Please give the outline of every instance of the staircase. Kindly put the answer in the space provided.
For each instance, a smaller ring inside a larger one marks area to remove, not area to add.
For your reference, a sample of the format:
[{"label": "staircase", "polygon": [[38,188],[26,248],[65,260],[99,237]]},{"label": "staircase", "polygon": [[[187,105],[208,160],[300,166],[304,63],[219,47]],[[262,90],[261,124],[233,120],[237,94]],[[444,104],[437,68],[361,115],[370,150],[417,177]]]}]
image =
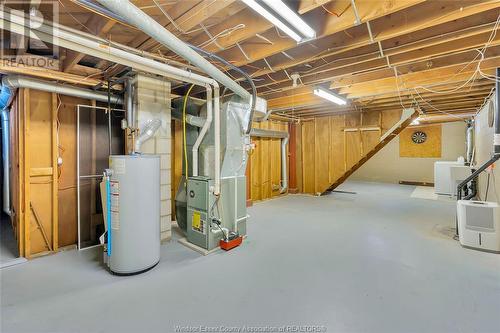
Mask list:
[{"label": "staircase", "polygon": [[328,194],[344,182],[357,170],[372,157],[377,153],[399,134],[415,120],[419,116],[419,112],[417,110],[409,109],[404,110],[400,121],[399,121],[381,137],[381,141],[355,164],[349,169],[339,178],[324,191],[320,194],[323,195]]}]

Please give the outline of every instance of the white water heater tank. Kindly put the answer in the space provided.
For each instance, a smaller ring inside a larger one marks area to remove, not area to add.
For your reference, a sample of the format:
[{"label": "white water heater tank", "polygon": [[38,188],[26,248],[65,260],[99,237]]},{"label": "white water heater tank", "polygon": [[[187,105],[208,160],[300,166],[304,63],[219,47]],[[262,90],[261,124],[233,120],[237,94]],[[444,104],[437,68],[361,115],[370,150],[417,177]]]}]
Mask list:
[{"label": "white water heater tank", "polygon": [[459,241],[462,246],[494,252],[500,252],[500,213],[499,206],[496,202],[491,202],[467,200],[459,200],[457,203],[457,214],[459,233]]},{"label": "white water heater tank", "polygon": [[160,159],[159,155],[139,154],[132,155],[111,155],[109,162],[111,171],[110,184],[111,234],[111,247],[108,240],[108,253],[111,249],[108,259],[108,266],[113,273],[122,275],[135,274],[145,271],[153,267],[159,262],[160,256]]}]

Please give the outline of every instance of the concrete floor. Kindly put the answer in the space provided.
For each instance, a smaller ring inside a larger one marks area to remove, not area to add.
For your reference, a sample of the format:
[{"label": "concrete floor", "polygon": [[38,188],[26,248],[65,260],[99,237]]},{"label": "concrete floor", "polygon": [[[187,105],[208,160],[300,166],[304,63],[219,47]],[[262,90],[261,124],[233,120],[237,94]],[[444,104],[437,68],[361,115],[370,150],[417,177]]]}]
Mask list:
[{"label": "concrete floor", "polygon": [[0,267],[5,264],[15,259],[19,256],[16,239],[15,239],[12,227],[8,218],[9,217],[2,213],[0,219]]},{"label": "concrete floor", "polygon": [[335,193],[326,197],[290,196],[257,204],[250,209],[249,237],[241,247],[227,253],[217,253],[203,257],[175,242],[163,245],[161,263],[153,270],[137,277],[114,277],[102,268],[96,251],[71,251],[30,261],[25,264],[1,270],[1,332],[174,332],[177,326],[243,326],[320,325],[330,332],[500,332],[500,256],[461,248],[458,243],[450,238],[454,221],[454,203],[411,198],[414,187],[351,182],[340,188],[357,194]]}]

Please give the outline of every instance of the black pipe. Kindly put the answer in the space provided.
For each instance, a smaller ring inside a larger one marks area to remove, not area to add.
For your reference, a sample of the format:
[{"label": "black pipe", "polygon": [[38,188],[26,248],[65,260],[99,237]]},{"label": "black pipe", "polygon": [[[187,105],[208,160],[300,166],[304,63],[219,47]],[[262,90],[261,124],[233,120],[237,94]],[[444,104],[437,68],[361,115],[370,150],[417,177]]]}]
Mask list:
[{"label": "black pipe", "polygon": [[466,196],[462,199],[465,200],[470,200],[475,197],[477,196],[477,184],[478,180],[476,177],[475,179],[471,181],[471,187],[470,185],[471,193],[467,193],[466,191]]}]

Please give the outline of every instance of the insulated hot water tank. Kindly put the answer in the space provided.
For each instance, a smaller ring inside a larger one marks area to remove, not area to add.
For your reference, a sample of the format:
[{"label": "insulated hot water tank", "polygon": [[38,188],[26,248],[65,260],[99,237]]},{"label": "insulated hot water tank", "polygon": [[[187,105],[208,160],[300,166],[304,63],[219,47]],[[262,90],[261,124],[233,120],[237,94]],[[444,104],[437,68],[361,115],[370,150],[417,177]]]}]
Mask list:
[{"label": "insulated hot water tank", "polygon": [[133,155],[111,155],[109,163],[111,171],[110,186],[111,242],[108,241],[108,266],[113,273],[120,274],[136,274],[147,270],[153,267],[159,262],[160,256],[160,159],[158,155],[135,154]]}]

